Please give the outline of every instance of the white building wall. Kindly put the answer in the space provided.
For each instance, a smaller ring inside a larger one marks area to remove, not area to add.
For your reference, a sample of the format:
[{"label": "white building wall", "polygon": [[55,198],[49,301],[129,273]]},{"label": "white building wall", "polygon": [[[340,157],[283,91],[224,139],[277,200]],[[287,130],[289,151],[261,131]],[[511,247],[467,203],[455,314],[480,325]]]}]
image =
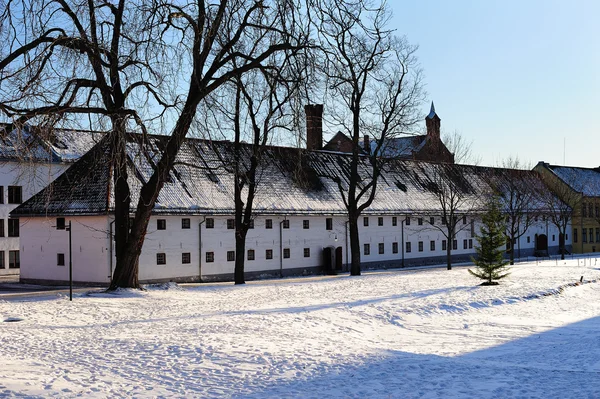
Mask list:
[{"label": "white building wall", "polygon": [[19,269],[9,269],[9,251],[19,251],[19,237],[8,237],[8,225],[9,213],[20,204],[8,204],[8,186],[22,186],[22,201],[24,202],[38,192],[52,181],[66,169],[68,165],[62,164],[15,162],[0,162],[0,184],[3,188],[3,197],[0,203],[0,220],[4,220],[4,237],[0,237],[0,257],[3,257],[4,263],[0,262],[0,275],[15,274],[19,274]]},{"label": "white building wall", "polygon": [[[21,218],[21,281],[69,281],[69,231],[56,229],[56,218],[35,217],[33,218]],[[108,235],[109,227],[109,218],[105,216],[89,216],[83,217],[66,218],[66,226],[71,220],[72,228],[73,280],[79,282],[109,283],[111,274],[110,267],[110,251]],[[65,265],[58,265],[58,254],[64,254]]]}]

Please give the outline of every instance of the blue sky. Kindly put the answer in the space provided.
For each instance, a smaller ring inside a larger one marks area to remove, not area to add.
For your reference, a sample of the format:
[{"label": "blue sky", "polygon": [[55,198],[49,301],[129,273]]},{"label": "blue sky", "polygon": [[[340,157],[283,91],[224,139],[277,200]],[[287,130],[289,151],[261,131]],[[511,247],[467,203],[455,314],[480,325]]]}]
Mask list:
[{"label": "blue sky", "polygon": [[[418,56],[425,73],[425,82],[429,100],[434,102],[444,130],[457,131],[473,143],[473,150],[482,157],[482,164],[495,165],[510,156],[518,156],[522,161],[536,163],[541,160],[563,165],[563,144],[566,137],[566,164],[590,167],[600,166],[600,132],[599,126],[600,107],[600,1],[586,0],[559,1],[525,0],[470,0],[414,0],[410,1],[389,1],[394,14],[391,25],[399,35],[405,35],[410,43],[419,45]],[[429,109],[429,103],[422,108],[425,115]]]}]

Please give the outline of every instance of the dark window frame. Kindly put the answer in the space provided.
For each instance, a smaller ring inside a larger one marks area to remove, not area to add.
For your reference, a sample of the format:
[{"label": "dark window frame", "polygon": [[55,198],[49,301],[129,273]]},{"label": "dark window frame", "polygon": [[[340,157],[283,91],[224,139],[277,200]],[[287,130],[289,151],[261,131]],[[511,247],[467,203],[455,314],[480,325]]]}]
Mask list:
[{"label": "dark window frame", "polygon": [[189,218],[182,218],[181,221],[181,228],[184,229],[190,229],[191,227],[191,219]]},{"label": "dark window frame", "polygon": [[309,258],[310,256],[310,248],[304,248],[303,251],[304,258]]},{"label": "dark window frame", "polygon": [[250,261],[254,261],[255,259],[255,250],[253,249],[248,249],[247,252],[247,260]]},{"label": "dark window frame", "polygon": [[20,237],[20,232],[19,219],[17,218],[11,218],[9,219],[8,220],[8,232],[7,236],[10,237]]},{"label": "dark window frame", "polygon": [[214,252],[210,251],[209,251],[205,253],[205,262],[208,263],[213,263],[214,261]]},{"label": "dark window frame", "polygon": [[365,243],[363,246],[363,253],[365,256],[369,256],[370,254],[370,245],[369,243]]},{"label": "dark window frame", "polygon": [[326,230],[333,230],[333,219],[331,218],[326,218]]},{"label": "dark window frame", "polygon": [[[19,250],[9,250],[9,264],[8,262],[9,269],[20,269],[20,254]],[[11,256],[12,258],[12,263],[11,260]]]},{"label": "dark window frame", "polygon": [[284,248],[283,251],[283,257],[284,259],[288,259],[291,258],[291,253],[290,248]]},{"label": "dark window frame", "polygon": [[265,254],[265,259],[268,260],[272,260],[273,258],[273,250],[271,249],[266,249]]},{"label": "dark window frame", "polygon": [[186,252],[182,253],[182,264],[191,264],[191,253],[189,252]]},{"label": "dark window frame", "polygon": [[235,229],[235,219],[228,218],[226,224],[227,222],[227,228],[228,230],[232,230]]},{"label": "dark window frame", "polygon": [[272,229],[273,227],[273,223],[272,225],[273,220],[271,219],[265,219],[265,229]]},{"label": "dark window frame", "polygon": [[57,253],[57,266],[65,266],[65,254],[63,253]]},{"label": "dark window frame", "polygon": [[392,252],[393,254],[397,254],[399,249],[398,248],[398,242],[392,242]]},{"label": "dark window frame", "polygon": [[206,218],[205,220],[205,224],[207,229],[213,229],[215,224],[214,222],[214,218]]},{"label": "dark window frame", "polygon": [[157,253],[156,256],[156,264],[159,265],[166,265],[166,253]]},{"label": "dark window frame", "polygon": [[22,202],[22,186],[8,186],[8,199],[7,203],[10,204],[21,204]]},{"label": "dark window frame", "polygon": [[385,254],[385,244],[383,243],[379,243],[378,246],[378,254]]},{"label": "dark window frame", "polygon": [[166,219],[157,219],[157,230],[166,230]]},{"label": "dark window frame", "polygon": [[235,260],[235,251],[227,251],[226,258],[228,263],[229,262],[234,262]]}]

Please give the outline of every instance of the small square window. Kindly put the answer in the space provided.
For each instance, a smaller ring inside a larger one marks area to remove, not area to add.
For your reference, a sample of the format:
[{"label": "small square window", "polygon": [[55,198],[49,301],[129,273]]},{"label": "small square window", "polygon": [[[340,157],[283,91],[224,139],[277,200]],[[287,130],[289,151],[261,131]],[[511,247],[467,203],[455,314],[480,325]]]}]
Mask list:
[{"label": "small square window", "polygon": [[214,262],[214,252],[206,252],[206,263],[210,263]]},{"label": "small square window", "polygon": [[378,246],[378,253],[380,254],[384,254],[385,248],[385,247],[384,243],[379,243]]},{"label": "small square window", "polygon": [[397,226],[397,217],[392,217],[392,226]]},{"label": "small square window", "polygon": [[214,218],[206,218],[205,222],[206,224],[206,228],[209,229],[213,229],[214,227]]},{"label": "small square window", "polygon": [[434,225],[435,223],[435,219],[434,217],[430,217],[430,225]]},{"label": "small square window", "polygon": [[303,229],[309,229],[309,220],[303,220]]},{"label": "small square window", "polygon": [[411,217],[406,217],[405,221],[405,225],[408,226],[409,226],[411,221],[410,218]]},{"label": "small square window", "polygon": [[378,217],[378,226],[382,226],[384,225],[384,221],[383,217]]},{"label": "small square window", "polygon": [[250,262],[251,261],[255,260],[255,250],[251,249],[247,250],[247,258]]},{"label": "small square window", "polygon": [[392,245],[392,252],[395,254],[399,253],[398,252],[398,242],[393,242]]},{"label": "small square window", "polygon": [[406,252],[409,253],[411,252],[411,242],[406,242],[405,247],[406,245]]},{"label": "small square window", "polygon": [[430,243],[430,251],[435,251],[435,241],[431,240]]},{"label": "small square window", "polygon": [[310,257],[310,248],[304,248],[303,253],[305,258]]},{"label": "small square window", "polygon": [[227,261],[235,261],[235,251],[227,251]]},{"label": "small square window", "polygon": [[419,252],[423,252],[424,248],[423,243],[423,241],[419,241],[418,244],[418,250]]},{"label": "small square window", "polygon": [[363,225],[365,226],[369,226],[369,219],[368,217],[364,217],[363,220]]},{"label": "small square window", "polygon": [[290,221],[286,219],[284,220],[283,221],[283,228],[285,229],[289,229],[290,227]]},{"label": "small square window", "polygon": [[189,218],[183,218],[181,221],[181,225],[182,229],[190,229],[190,227],[191,223]]},{"label": "small square window", "polygon": [[418,218],[418,225],[423,225],[423,218]]},{"label": "small square window", "polygon": [[227,229],[234,229],[235,227],[235,220],[233,219],[227,219]]},{"label": "small square window", "polygon": [[61,218],[56,218],[56,229],[59,230],[65,230],[66,225],[65,218],[63,217],[59,217]]},{"label": "small square window", "polygon": [[274,228],[272,226],[272,219],[266,219],[265,222],[265,227],[266,229],[270,229]]},{"label": "small square window", "polygon": [[166,254],[164,253],[157,253],[156,255],[157,265],[165,265],[166,263]]},{"label": "small square window", "polygon": [[189,253],[182,253],[182,264],[190,264],[191,262],[191,253],[187,252]]},{"label": "small square window", "polygon": [[326,230],[333,230],[333,219],[331,218],[326,218]]},{"label": "small square window", "polygon": [[157,219],[157,230],[166,230],[166,219]]},{"label": "small square window", "polygon": [[364,244],[364,255],[370,255],[370,244]]},{"label": "small square window", "polygon": [[290,258],[290,249],[288,248],[284,248],[283,251],[283,256],[285,259]]},{"label": "small square window", "polygon": [[265,256],[267,260],[269,260],[273,259],[273,250],[271,249],[267,249],[265,253]]},{"label": "small square window", "polygon": [[58,253],[57,256],[57,265],[60,266],[65,266],[65,254],[63,253]]}]

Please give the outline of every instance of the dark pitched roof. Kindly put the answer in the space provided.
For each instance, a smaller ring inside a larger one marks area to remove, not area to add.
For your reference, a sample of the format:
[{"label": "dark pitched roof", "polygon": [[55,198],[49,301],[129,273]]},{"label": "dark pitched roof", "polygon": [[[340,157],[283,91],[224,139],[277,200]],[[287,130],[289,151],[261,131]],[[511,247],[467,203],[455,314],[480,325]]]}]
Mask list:
[{"label": "dark pitched roof", "polygon": [[[338,182],[347,188],[350,171],[350,154],[282,147],[266,147],[258,174],[259,186],[255,201],[256,214],[345,214],[345,209],[338,190]],[[154,212],[169,214],[231,214],[233,210],[233,176],[228,160],[232,160],[233,148],[232,142],[186,139],[177,157],[175,166],[159,195]],[[367,214],[397,214],[405,212],[437,213],[440,208],[434,194],[438,184],[452,184],[465,194],[469,202],[478,201],[481,194],[489,192],[494,179],[506,178],[501,169],[462,165],[430,163],[404,160],[395,160],[387,164],[381,176],[376,197]],[[45,189],[18,207],[11,215],[45,215],[96,214],[110,212],[115,208],[109,163],[110,149],[108,141],[103,140]],[[166,141],[166,136],[150,136],[144,146],[140,145],[139,136],[130,135],[127,147],[129,162],[129,182],[132,192],[132,206],[136,205],[140,186],[150,178],[155,164]],[[364,182],[369,181],[370,170],[366,156],[358,168]],[[251,145],[243,145],[246,155],[250,154]],[[522,171],[531,175],[537,179],[536,172]]]}]

